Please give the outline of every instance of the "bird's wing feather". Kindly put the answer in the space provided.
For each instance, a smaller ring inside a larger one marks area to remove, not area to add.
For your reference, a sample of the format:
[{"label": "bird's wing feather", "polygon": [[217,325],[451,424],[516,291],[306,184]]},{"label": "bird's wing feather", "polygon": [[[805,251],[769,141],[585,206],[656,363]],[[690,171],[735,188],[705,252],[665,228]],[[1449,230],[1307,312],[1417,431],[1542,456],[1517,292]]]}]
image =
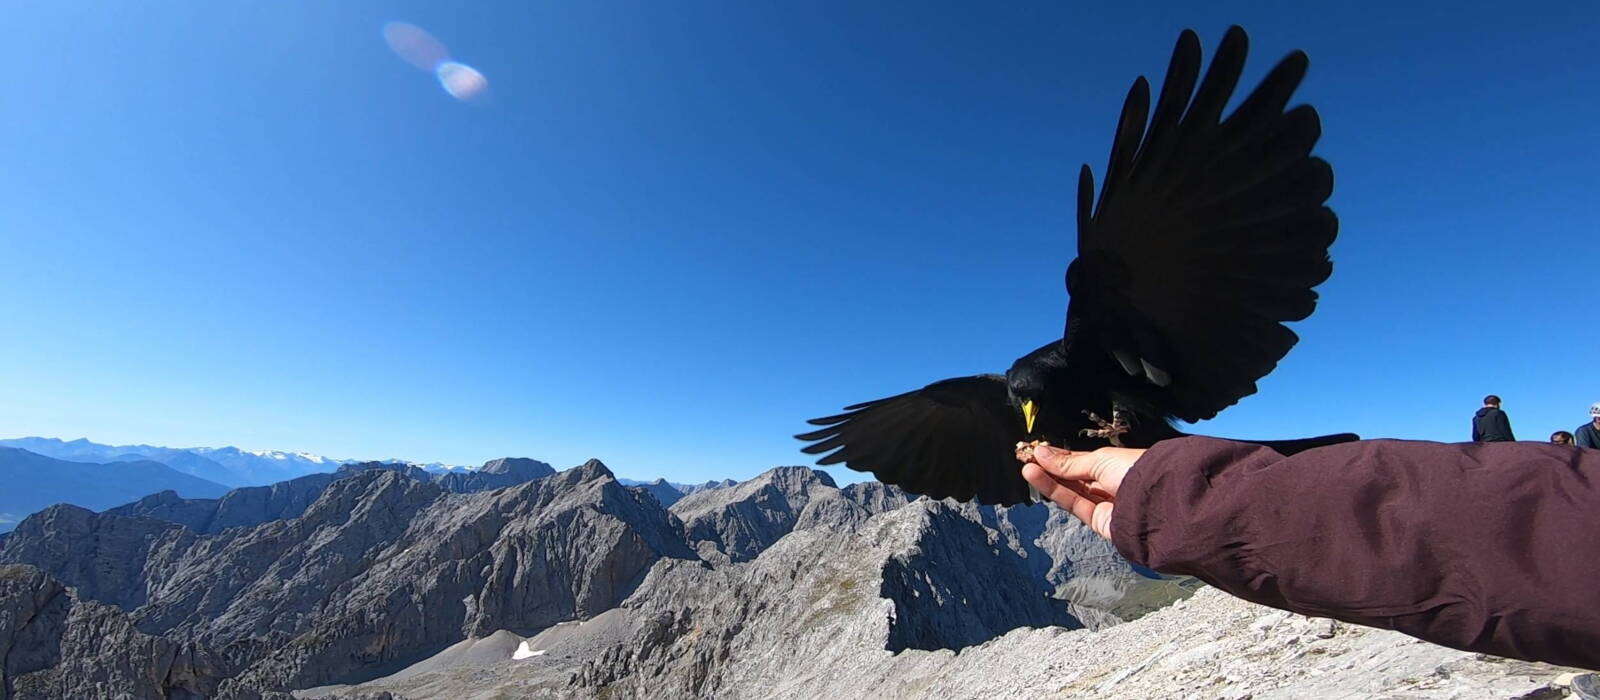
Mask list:
[{"label": "bird's wing feather", "polygon": [[996,374],[946,379],[904,394],[850,406],[841,414],[809,421],[821,429],[796,436],[811,443],[802,450],[810,455],[828,453],[817,461],[822,465],[842,463],[852,469],[873,473],[879,480],[920,495],[1006,505],[1030,502],[1028,484],[1020,477],[1020,466],[1012,457],[1015,443],[1023,433],[1016,410],[1010,406],[1004,379]]},{"label": "bird's wing feather", "polygon": [[1079,186],[1079,255],[1067,272],[1070,302],[1064,342],[1069,352],[1108,352],[1129,372],[1165,388],[1173,415],[1190,421],[1208,418],[1256,390],[1255,382],[1272,370],[1298,339],[1282,322],[1302,320],[1314,311],[1317,286],[1332,273],[1328,250],[1337,233],[1337,218],[1324,204],[1332,189],[1332,168],[1309,153],[1320,136],[1319,116],[1311,106],[1284,108],[1308,67],[1305,55],[1297,50],[1281,61],[1229,117],[1219,119],[1237,84],[1248,48],[1243,30],[1229,29],[1198,89],[1194,90],[1201,61],[1198,37],[1186,30],[1177,43],[1163,88],[1147,130],[1148,86],[1141,77],[1129,93],[1115,137],[1105,181],[1096,206],[1093,177],[1084,165]]}]

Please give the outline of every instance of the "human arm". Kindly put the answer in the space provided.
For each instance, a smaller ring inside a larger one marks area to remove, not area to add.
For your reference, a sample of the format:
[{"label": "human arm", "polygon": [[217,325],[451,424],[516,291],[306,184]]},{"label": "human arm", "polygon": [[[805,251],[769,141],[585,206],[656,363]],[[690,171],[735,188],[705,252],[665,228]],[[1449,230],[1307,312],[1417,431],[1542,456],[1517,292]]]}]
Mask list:
[{"label": "human arm", "polygon": [[[1098,515],[1115,546],[1130,560],[1167,573],[1192,575],[1247,600],[1297,612],[1395,630],[1446,646],[1504,656],[1600,669],[1600,558],[1592,536],[1600,516],[1600,453],[1547,445],[1499,443],[1455,445],[1377,440],[1330,446],[1287,457],[1260,446],[1190,436],[1160,443],[1117,469],[1103,465],[1090,475],[1088,454],[1045,450],[1022,473],[1038,488],[1042,476],[1063,486],[1045,494],[1075,513]],[[1117,487],[1099,494],[1087,488],[1089,477]]]}]

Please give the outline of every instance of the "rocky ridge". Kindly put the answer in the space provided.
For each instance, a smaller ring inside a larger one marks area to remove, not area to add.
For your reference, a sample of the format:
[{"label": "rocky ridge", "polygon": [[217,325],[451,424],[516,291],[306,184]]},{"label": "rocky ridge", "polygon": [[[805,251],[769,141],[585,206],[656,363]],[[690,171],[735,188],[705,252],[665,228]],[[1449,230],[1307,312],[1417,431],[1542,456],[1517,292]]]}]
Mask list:
[{"label": "rocky ridge", "polygon": [[[978,687],[953,676],[969,659],[1023,652],[1052,657],[1084,627],[1112,634],[1147,623],[1116,624],[1190,591],[1136,569],[1076,522],[1042,506],[995,508],[916,499],[874,481],[840,488],[824,473],[797,467],[775,468],[747,482],[690,493],[668,508],[646,488],[623,486],[600,462],[494,490],[455,494],[422,470],[381,463],[230,494],[218,500],[157,495],[102,514],[62,505],[37,513],[0,542],[0,560],[32,584],[0,591],[0,612],[44,595],[67,606],[59,617],[0,616],[0,660],[9,693],[101,694],[114,688],[133,696],[257,698],[299,696],[369,697],[572,696],[798,697],[832,693],[894,695]],[[16,666],[18,643],[43,636],[57,652]],[[72,680],[109,653],[126,673]],[[98,630],[112,630],[128,644],[119,652],[92,644]],[[1007,677],[990,681],[1016,695],[1035,694]],[[4,622],[25,617],[64,621],[48,628]],[[909,685],[902,672],[928,676]]]},{"label": "rocky ridge", "polygon": [[611,609],[636,586],[659,557],[693,558],[675,521],[653,501],[621,487],[602,463],[591,463],[519,486],[476,494],[451,494],[432,483],[384,468],[353,472],[328,484],[299,516],[201,534],[181,523],[57,506],[27,518],[0,548],[0,562],[26,563],[73,589],[77,598],[116,607],[141,632],[194,650],[204,671],[193,684],[202,694],[241,697],[354,677],[435,652],[439,647],[495,629],[533,630]]},{"label": "rocky ridge", "polygon": [[[1015,575],[1003,547],[985,546],[989,533],[944,504],[922,501],[875,517],[844,541],[822,530],[796,531],[751,561],[714,567],[667,559],[657,563],[644,584],[617,608],[584,621],[555,626],[528,637],[502,634],[409,667],[404,672],[358,685],[321,687],[294,693],[299,698],[564,697],[592,698],[721,697],[1028,698],[1032,697],[1289,699],[1311,697],[1502,698],[1561,698],[1572,669],[1493,658],[1440,647],[1394,633],[1271,610],[1209,589],[1132,622],[1095,631],[1061,625],[1016,627],[973,645],[962,645],[962,629],[981,630],[983,614],[1006,608],[1003,600],[975,597],[972,585],[932,573],[948,570],[951,554],[973,571],[997,565],[996,578],[974,573],[970,582],[987,587],[1001,575]],[[935,585],[907,598],[902,565],[914,562]],[[924,648],[896,642],[932,634]]]}]

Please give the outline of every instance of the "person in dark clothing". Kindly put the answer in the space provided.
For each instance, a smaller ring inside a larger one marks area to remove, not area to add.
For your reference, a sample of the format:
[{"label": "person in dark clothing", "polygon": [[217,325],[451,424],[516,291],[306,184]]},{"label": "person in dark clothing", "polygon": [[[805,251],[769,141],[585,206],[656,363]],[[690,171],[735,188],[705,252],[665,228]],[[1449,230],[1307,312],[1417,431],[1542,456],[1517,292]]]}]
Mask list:
[{"label": "person in dark clothing", "polygon": [[1590,422],[1578,428],[1575,432],[1575,444],[1580,447],[1595,449],[1600,449],[1600,403],[1595,403],[1590,407],[1589,412],[1591,418]]},{"label": "person in dark clothing", "polygon": [[1574,437],[1572,433],[1565,431],[1555,431],[1550,438],[1550,442],[1553,444],[1570,446],[1574,444]]},{"label": "person in dark clothing", "polygon": [[1499,397],[1491,394],[1484,398],[1484,405],[1476,413],[1472,422],[1472,442],[1509,442],[1515,440],[1507,414],[1500,409],[1501,401]]},{"label": "person in dark clothing", "polygon": [[1089,525],[1131,561],[1166,573],[1191,575],[1245,600],[1294,612],[1392,630],[1456,649],[1600,670],[1600,558],[1592,545],[1600,518],[1600,453],[1540,443],[1486,444],[1369,440],[1322,447],[1287,457],[1262,446],[1193,436],[1163,441],[1148,449],[1105,448],[1075,453],[1042,445],[1021,453],[1022,476],[1045,496]]}]

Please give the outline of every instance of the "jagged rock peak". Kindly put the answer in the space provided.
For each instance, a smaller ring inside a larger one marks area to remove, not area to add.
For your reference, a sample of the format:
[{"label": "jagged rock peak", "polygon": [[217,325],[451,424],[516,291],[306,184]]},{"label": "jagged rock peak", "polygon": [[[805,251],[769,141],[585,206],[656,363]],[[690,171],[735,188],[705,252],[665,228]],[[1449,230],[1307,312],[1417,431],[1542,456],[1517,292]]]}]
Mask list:
[{"label": "jagged rock peak", "polygon": [[629,487],[648,494],[665,508],[669,508],[684,497],[684,493],[663,478],[659,478],[653,481]]},{"label": "jagged rock peak", "polygon": [[496,474],[502,474],[514,476],[524,481],[541,478],[555,474],[556,470],[547,463],[529,458],[515,457],[505,457],[491,460],[483,464],[478,471],[483,473]]},{"label": "jagged rock peak", "polygon": [[416,479],[401,471],[381,468],[356,472],[353,476],[333,481],[306,510],[302,517],[309,522],[343,522],[359,512],[373,509],[408,513],[443,494],[444,490],[427,479]]},{"label": "jagged rock peak", "polygon": [[582,480],[588,480],[600,478],[609,478],[614,479],[615,475],[605,464],[598,459],[591,458],[581,465],[573,469],[582,476]]},{"label": "jagged rock peak", "polygon": [[148,507],[172,505],[186,502],[190,499],[184,499],[175,490],[167,489],[146,496],[120,508],[127,508],[131,506],[144,506]]},{"label": "jagged rock peak", "polygon": [[[777,467],[733,487],[697,491],[680,499],[668,508],[684,525],[687,535],[704,556],[712,556],[709,547],[737,562],[752,558],[797,527],[819,521],[865,520],[851,516],[818,518],[809,516],[811,505],[838,501],[841,494],[828,474],[804,467]],[[844,509],[852,508],[849,504],[835,504]]]},{"label": "jagged rock peak", "polygon": [[816,484],[820,484],[828,487],[837,488],[837,484],[827,472],[817,470],[802,466],[781,466],[772,468],[756,477],[752,481],[767,481],[783,487],[796,487],[803,488]]},{"label": "jagged rock peak", "polygon": [[599,459],[591,459],[580,465],[564,470],[545,480],[541,484],[546,482],[562,489],[566,489],[590,482],[616,482],[614,474]]},{"label": "jagged rock peak", "polygon": [[433,480],[432,475],[420,468],[414,465],[396,462],[369,461],[342,465],[335,473],[340,476],[354,474],[365,471],[380,470],[398,473],[419,481],[429,482]]},{"label": "jagged rock peak", "polygon": [[675,487],[686,496],[704,491],[726,488],[734,486],[740,483],[730,479],[724,479],[720,481],[709,480],[701,484],[689,484]]},{"label": "jagged rock peak", "polygon": [[62,503],[50,506],[34,513],[21,521],[12,533],[22,533],[46,527],[56,527],[74,530],[85,530],[96,515],[94,511],[71,504]]}]

